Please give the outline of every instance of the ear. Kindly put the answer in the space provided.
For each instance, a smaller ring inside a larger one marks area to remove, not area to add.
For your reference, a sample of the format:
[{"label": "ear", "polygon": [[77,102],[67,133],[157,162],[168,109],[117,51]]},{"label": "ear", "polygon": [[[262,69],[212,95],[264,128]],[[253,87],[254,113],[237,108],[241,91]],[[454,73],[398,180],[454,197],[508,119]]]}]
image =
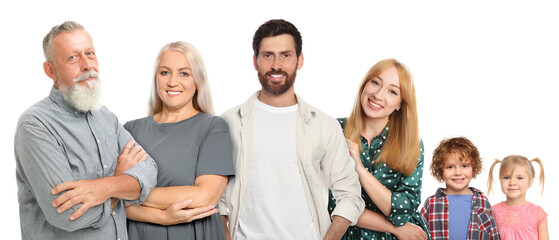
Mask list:
[{"label": "ear", "polygon": [[304,57],[302,52],[301,52],[297,60],[298,61],[297,70],[300,70],[302,68],[304,61]]},{"label": "ear", "polygon": [[253,58],[253,63],[255,70],[258,70],[257,61],[256,55],[254,55]]},{"label": "ear", "polygon": [[47,61],[46,60],[43,64],[43,68],[47,76],[53,80],[54,81],[54,85],[57,85],[57,78],[56,69],[53,64]]}]

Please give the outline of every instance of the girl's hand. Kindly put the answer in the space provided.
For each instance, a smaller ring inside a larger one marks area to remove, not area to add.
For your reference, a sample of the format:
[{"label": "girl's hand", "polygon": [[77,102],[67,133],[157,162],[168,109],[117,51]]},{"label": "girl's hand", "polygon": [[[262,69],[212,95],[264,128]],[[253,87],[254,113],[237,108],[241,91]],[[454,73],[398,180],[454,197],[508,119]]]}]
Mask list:
[{"label": "girl's hand", "polygon": [[359,149],[358,144],[348,139],[346,139],[346,141],[349,151],[350,155],[353,159],[355,162],[355,169],[358,174],[360,170],[364,170],[364,167],[361,161],[361,159],[359,153]]}]

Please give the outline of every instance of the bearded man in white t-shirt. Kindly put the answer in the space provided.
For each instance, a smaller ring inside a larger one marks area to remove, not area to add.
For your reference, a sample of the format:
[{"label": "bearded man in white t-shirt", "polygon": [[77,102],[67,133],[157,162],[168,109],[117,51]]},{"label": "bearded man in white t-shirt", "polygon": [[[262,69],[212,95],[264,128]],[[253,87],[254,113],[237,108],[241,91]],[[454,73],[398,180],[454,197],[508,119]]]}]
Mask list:
[{"label": "bearded man in white t-shirt", "polygon": [[[219,206],[226,238],[239,239],[340,239],[350,224],[355,225],[364,208],[359,180],[354,168],[354,162],[350,157],[341,128],[337,121],[304,102],[294,91],[294,83],[297,71],[303,66],[302,41],[301,35],[294,25],[284,20],[270,20],[259,27],[253,38],[254,63],[262,89],[254,94],[247,102],[226,112],[222,116],[229,124],[234,147],[235,177],[230,180]],[[337,203],[331,217],[328,212],[328,189],[331,189]]]}]

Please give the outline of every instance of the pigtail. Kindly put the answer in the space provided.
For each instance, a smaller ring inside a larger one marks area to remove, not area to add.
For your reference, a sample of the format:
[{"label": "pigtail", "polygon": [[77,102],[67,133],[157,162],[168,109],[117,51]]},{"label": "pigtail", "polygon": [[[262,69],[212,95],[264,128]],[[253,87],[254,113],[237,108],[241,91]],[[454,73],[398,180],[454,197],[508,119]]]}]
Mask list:
[{"label": "pigtail", "polygon": [[[539,176],[540,183],[542,187],[542,191],[541,193],[543,196],[544,184],[544,178],[545,178],[543,165],[540,159],[539,158],[535,158],[528,162],[530,162],[531,165],[533,161],[539,164],[540,172],[540,178]],[[533,166],[532,167],[533,169]]]},{"label": "pigtail", "polygon": [[493,183],[493,172],[495,165],[499,164],[497,163],[502,163],[502,161],[498,159],[495,159],[495,160],[491,166],[489,173],[488,184],[488,194],[490,194],[492,189]]}]

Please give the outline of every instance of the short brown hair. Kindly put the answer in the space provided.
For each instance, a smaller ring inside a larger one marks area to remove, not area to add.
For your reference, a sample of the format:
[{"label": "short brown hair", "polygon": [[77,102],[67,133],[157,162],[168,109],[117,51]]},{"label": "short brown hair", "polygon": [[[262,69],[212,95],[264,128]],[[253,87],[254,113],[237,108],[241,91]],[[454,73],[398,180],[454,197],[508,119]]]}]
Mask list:
[{"label": "short brown hair", "polygon": [[430,172],[439,182],[443,182],[443,171],[445,162],[447,155],[453,153],[459,155],[461,161],[469,161],[471,162],[473,178],[475,178],[481,172],[482,168],[482,163],[478,149],[475,146],[471,141],[464,137],[455,137],[451,138],[443,139],[433,153],[433,159],[430,166]]}]

